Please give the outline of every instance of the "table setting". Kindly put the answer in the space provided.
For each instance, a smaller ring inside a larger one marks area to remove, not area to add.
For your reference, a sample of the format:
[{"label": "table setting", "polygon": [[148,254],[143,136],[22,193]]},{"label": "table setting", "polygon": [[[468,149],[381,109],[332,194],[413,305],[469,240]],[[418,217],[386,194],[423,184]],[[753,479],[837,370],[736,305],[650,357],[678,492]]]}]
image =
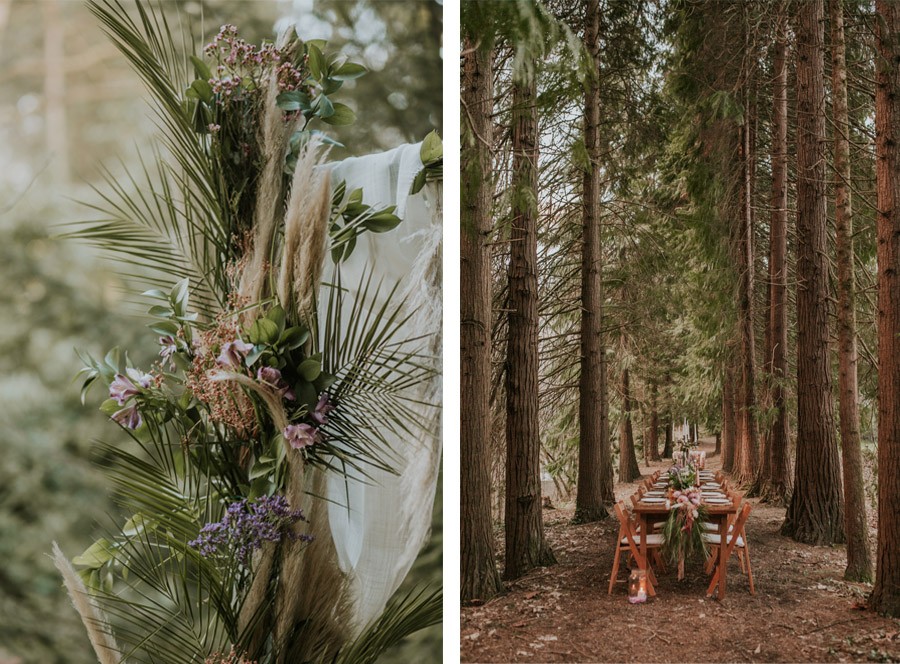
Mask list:
[{"label": "table setting", "polygon": [[[649,597],[655,596],[656,577],[650,565],[651,556],[664,567],[665,561],[676,565],[679,581],[684,578],[685,561],[693,557],[702,557],[707,563],[707,571],[716,570],[707,592],[708,598],[716,594],[720,600],[726,595],[727,567],[726,563],[735,543],[732,537],[721,537],[733,524],[741,503],[740,495],[729,490],[727,481],[722,474],[705,470],[699,466],[700,458],[686,453],[665,472],[658,472],[646,481],[633,499],[632,513],[638,525],[633,533],[634,555],[640,580],[640,584],[630,584]],[[633,603],[646,600],[630,598]]]}]

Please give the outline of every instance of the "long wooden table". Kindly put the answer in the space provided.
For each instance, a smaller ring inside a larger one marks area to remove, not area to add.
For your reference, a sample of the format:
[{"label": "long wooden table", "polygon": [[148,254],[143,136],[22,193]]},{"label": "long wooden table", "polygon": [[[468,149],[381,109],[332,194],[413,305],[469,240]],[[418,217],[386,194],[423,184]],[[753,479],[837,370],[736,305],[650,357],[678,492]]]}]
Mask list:
[{"label": "long wooden table", "polygon": [[[720,543],[715,554],[718,560],[717,570],[707,591],[707,597],[711,597],[717,591],[719,600],[724,599],[726,592],[726,583],[727,561],[733,547],[728,547],[728,539],[727,534],[729,524],[737,513],[738,507],[733,503],[728,505],[705,504],[710,522],[717,524],[720,536]],[[652,596],[656,594],[652,582],[652,572],[649,568],[647,541],[646,537],[648,532],[652,532],[652,526],[654,522],[668,519],[669,511],[664,503],[645,503],[639,502],[633,508],[633,512],[637,515],[640,525],[639,559],[636,561],[639,568],[647,573],[648,594]],[[698,522],[695,527],[701,527]]]}]

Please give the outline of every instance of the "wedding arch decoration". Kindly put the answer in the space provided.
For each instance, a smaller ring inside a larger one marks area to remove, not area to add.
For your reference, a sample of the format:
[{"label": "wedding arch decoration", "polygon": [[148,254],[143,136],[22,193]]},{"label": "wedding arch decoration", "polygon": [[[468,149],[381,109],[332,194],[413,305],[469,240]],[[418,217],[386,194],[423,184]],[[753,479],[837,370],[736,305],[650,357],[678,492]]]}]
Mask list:
[{"label": "wedding arch decoration", "polygon": [[148,87],[160,131],[160,145],[125,182],[109,176],[94,218],[68,234],[91,243],[128,265],[131,280],[143,282],[160,359],[150,367],[134,366],[125,350],[111,349],[102,359],[84,355],[82,398],[97,384],[109,391],[101,408],[129,437],[126,443],[98,443],[97,456],[130,518],[69,562],[54,543],[55,560],[100,662],[369,663],[407,634],[441,621],[441,591],[425,589],[391,600],[427,537],[439,466],[440,218],[441,145],[438,136],[377,156],[329,164],[327,126],[353,123],[352,109],[337,100],[343,83],[366,74],[365,67],[329,53],[325,42],[286,32],[272,42],[249,44],[228,24],[201,50],[175,34],[158,6],[137,2],[131,12],[114,0],[91,0],[87,5]]}]

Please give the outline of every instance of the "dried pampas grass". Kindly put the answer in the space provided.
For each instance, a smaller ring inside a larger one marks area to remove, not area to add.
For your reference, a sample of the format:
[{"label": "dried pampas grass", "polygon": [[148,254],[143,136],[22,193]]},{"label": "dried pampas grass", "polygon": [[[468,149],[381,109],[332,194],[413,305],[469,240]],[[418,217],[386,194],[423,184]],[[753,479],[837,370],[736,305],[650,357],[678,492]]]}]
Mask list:
[{"label": "dried pampas grass", "polygon": [[303,149],[298,159],[290,190],[290,195],[287,205],[281,268],[277,283],[277,294],[283,305],[296,315],[297,319],[311,323],[322,275],[326,250],[328,225],[331,209],[331,194],[330,171],[320,166],[327,152],[320,150],[320,143],[313,139]]},{"label": "dried pampas grass", "polygon": [[120,664],[121,660],[120,651],[112,635],[107,629],[108,622],[104,618],[99,608],[89,594],[80,577],[54,540],[52,545],[54,564],[62,576],[67,590],[74,607],[81,617],[91,643],[98,658],[99,664]]},{"label": "dried pampas grass", "polygon": [[277,76],[273,73],[270,78],[266,94],[265,111],[259,130],[258,137],[263,166],[257,187],[249,256],[243,270],[238,292],[245,301],[260,302],[266,295],[265,286],[268,275],[267,265],[271,264],[278,221],[283,204],[282,184],[284,159],[290,135],[293,129],[293,123],[285,123],[282,110],[277,106],[278,86]]},{"label": "dried pampas grass", "polygon": [[352,619],[352,604],[348,595],[348,579],[340,570],[328,518],[328,504],[321,496],[325,496],[326,482],[325,470],[318,468],[292,464],[287,490],[289,505],[300,505],[307,517],[309,532],[317,539],[301,554],[296,550],[304,544],[296,541],[285,542],[282,570],[278,580],[275,612],[278,618],[275,631],[279,664],[314,661],[333,661],[339,650],[352,635],[348,627]]}]

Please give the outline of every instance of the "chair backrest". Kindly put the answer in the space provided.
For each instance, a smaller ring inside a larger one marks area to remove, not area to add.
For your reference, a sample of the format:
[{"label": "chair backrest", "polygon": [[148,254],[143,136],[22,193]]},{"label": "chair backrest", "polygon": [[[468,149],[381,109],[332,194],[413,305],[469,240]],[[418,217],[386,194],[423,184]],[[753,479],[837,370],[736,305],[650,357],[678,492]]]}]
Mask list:
[{"label": "chair backrest", "polygon": [[635,542],[636,532],[625,510],[625,505],[624,501],[618,501],[615,506],[615,512],[620,524],[617,546],[621,546],[622,539],[626,539],[629,548],[634,552],[638,550]]},{"label": "chair backrest", "polygon": [[638,503],[641,497],[639,493],[635,493],[630,496],[630,500],[631,500],[633,506],[637,506]]},{"label": "chair backrest", "polygon": [[739,512],[734,525],[734,534],[744,536],[744,526],[751,511],[752,507],[750,503],[743,503],[743,506]]}]

